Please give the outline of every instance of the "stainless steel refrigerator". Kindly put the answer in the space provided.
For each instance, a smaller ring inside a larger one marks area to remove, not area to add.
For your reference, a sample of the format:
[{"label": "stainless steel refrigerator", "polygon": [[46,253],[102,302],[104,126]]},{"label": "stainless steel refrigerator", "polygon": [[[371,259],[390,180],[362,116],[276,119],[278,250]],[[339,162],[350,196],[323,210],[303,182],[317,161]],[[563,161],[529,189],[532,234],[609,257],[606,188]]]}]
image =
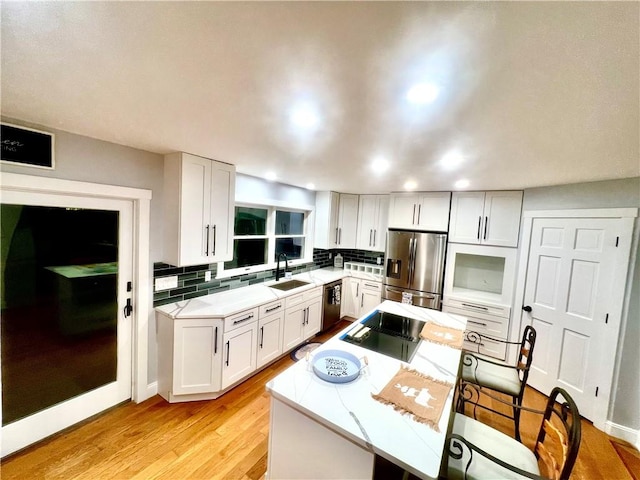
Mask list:
[{"label": "stainless steel refrigerator", "polygon": [[385,280],[384,278],[383,298],[438,310],[441,308],[447,238],[447,234],[393,230],[389,230],[387,236]]}]

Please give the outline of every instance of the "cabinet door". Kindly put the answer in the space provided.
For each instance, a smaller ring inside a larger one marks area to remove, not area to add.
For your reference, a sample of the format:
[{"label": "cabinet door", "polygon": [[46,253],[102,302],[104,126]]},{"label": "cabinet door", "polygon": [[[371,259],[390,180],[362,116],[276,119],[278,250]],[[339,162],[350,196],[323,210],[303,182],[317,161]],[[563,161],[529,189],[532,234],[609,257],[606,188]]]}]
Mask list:
[{"label": "cabinet door", "polygon": [[486,192],[484,208],[485,224],[483,230],[482,243],[488,245],[517,247],[521,215],[522,199],[522,191],[496,191],[494,192]]},{"label": "cabinet door", "polygon": [[256,369],[257,326],[257,322],[252,323],[235,329],[224,334],[224,359],[222,369],[222,389],[240,380],[251,373]]},{"label": "cabinet door", "polygon": [[476,244],[480,243],[482,232],[485,192],[454,192],[452,198],[449,237],[449,242],[469,243]]},{"label": "cabinet door", "polygon": [[209,159],[184,154],[181,161],[181,171],[179,227],[179,259],[180,265],[196,265],[210,262],[210,241],[212,232],[210,230],[211,206],[211,175],[212,163]]},{"label": "cabinet door", "polygon": [[235,175],[233,166],[217,162],[211,162],[210,214],[208,238],[209,242],[209,256],[206,262],[228,261],[233,259],[233,239],[234,217],[235,187]]},{"label": "cabinet door", "polygon": [[419,200],[417,195],[413,194],[390,194],[389,203],[388,228],[400,228],[411,229],[415,228],[417,220],[417,208]]},{"label": "cabinet door", "polygon": [[389,202],[389,195],[378,195],[376,221],[374,225],[373,240],[373,248],[370,250],[376,251],[385,252],[386,244],[386,234],[388,226]]},{"label": "cabinet door", "polygon": [[358,218],[357,243],[355,248],[363,250],[373,250],[374,246],[374,230],[378,228],[377,221],[377,215],[379,203],[378,195],[360,195],[359,201]]},{"label": "cabinet door", "polygon": [[289,351],[304,341],[303,332],[306,321],[306,303],[302,303],[289,308],[285,311],[285,316],[283,332],[283,352]]},{"label": "cabinet door", "polygon": [[360,316],[361,316],[376,308],[381,302],[381,292],[372,290],[363,289],[361,294],[360,311]]},{"label": "cabinet door", "polygon": [[175,320],[174,325],[173,370],[172,389],[174,395],[213,392],[221,390],[222,342],[222,320],[194,319],[192,320]]},{"label": "cabinet door", "polygon": [[432,231],[440,231],[444,232],[448,231],[449,225],[449,219],[451,200],[451,192],[435,192],[433,193],[424,193],[420,195],[420,201],[418,205],[418,209],[417,218],[418,216],[417,226],[419,230]]},{"label": "cabinet door", "polygon": [[358,195],[344,194],[340,194],[340,201],[338,221],[338,248],[356,248],[357,225],[358,217]]},{"label": "cabinet door", "polygon": [[356,305],[355,296],[357,279],[348,278],[344,278],[342,282],[341,303],[341,317],[347,316],[351,317],[355,317],[355,303]]},{"label": "cabinet door", "polygon": [[322,306],[321,302],[322,296],[312,300],[307,304],[306,321],[303,334],[304,340],[309,339],[320,331],[322,320]]},{"label": "cabinet door", "polygon": [[260,319],[258,333],[257,360],[257,368],[259,368],[280,356],[282,352],[282,326],[284,322],[284,312],[280,312]]}]

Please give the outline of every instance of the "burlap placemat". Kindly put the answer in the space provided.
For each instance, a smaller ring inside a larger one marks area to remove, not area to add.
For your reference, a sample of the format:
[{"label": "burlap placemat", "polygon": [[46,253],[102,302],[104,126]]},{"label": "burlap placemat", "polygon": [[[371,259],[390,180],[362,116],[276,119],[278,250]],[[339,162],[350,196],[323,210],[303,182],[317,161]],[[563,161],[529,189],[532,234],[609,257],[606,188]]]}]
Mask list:
[{"label": "burlap placemat", "polygon": [[427,321],[420,332],[420,337],[425,340],[444,345],[459,349],[462,349],[464,331],[451,327],[444,326],[433,322]]},{"label": "burlap placemat", "polygon": [[395,410],[412,415],[414,420],[428,425],[434,430],[439,432],[438,424],[449,392],[453,385],[443,381],[434,379],[417,371],[402,366],[394,376],[378,394],[372,394],[373,398],[385,404],[393,406]]}]

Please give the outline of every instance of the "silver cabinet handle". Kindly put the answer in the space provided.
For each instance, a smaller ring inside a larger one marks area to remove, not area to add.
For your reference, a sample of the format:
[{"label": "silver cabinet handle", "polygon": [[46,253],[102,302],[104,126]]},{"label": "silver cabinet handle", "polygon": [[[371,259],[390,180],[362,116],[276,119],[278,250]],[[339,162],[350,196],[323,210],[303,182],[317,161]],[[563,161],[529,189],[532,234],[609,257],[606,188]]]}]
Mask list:
[{"label": "silver cabinet handle", "polygon": [[281,308],[281,304],[278,305],[273,307],[265,310],[265,313],[268,313],[276,310],[280,308]]},{"label": "silver cabinet handle", "polygon": [[205,256],[209,256],[209,235],[210,225],[206,225],[205,229],[206,231],[206,243],[205,252]]},{"label": "silver cabinet handle", "polygon": [[480,234],[482,221],[482,217],[480,215],[479,217],[478,224],[477,235],[477,239],[480,240]]},{"label": "silver cabinet handle", "polygon": [[421,210],[421,204],[418,204],[418,219],[417,224],[420,224]]},{"label": "silver cabinet handle", "polygon": [[469,323],[482,326],[486,327],[487,325],[485,323],[473,321],[471,320],[467,320],[467,323]]},{"label": "silver cabinet handle", "polygon": [[477,309],[485,311],[489,311],[488,307],[487,307],[476,305],[466,303],[462,303],[463,306]]},{"label": "silver cabinet handle", "polygon": [[370,229],[369,245],[370,246],[372,246],[372,238],[373,230]]},{"label": "silver cabinet handle", "polygon": [[361,308],[363,307],[364,297],[364,292],[361,296]]},{"label": "silver cabinet handle", "polygon": [[488,221],[488,217],[485,217],[484,233],[483,238],[485,241],[487,238],[487,231]]},{"label": "silver cabinet handle", "polygon": [[341,230],[343,229],[339,228],[338,231],[339,229],[339,239],[338,244],[341,244]]},{"label": "silver cabinet handle", "polygon": [[336,227],[335,239],[335,243],[338,244],[339,244],[338,237],[338,233],[339,229],[340,228]]},{"label": "silver cabinet handle", "polygon": [[227,366],[229,366],[230,348],[230,343],[228,340],[226,344],[227,348],[226,365]]},{"label": "silver cabinet handle", "polygon": [[373,246],[376,246],[376,236],[377,230],[375,229],[372,231],[374,232],[373,235]]},{"label": "silver cabinet handle", "polygon": [[259,345],[261,349],[263,348],[264,332],[264,327],[265,326],[261,327],[261,332],[260,345]]},{"label": "silver cabinet handle", "polygon": [[413,225],[415,225],[416,221],[415,223],[416,206],[416,205],[415,203],[413,206],[412,224]]},{"label": "silver cabinet handle", "polygon": [[370,287],[377,288],[380,286],[378,285],[365,283],[364,285]]},{"label": "silver cabinet handle", "polygon": [[215,255],[216,253],[216,225],[214,225],[213,228],[213,244],[212,255]]},{"label": "silver cabinet handle", "polygon": [[218,334],[218,327],[215,327],[214,342],[214,355],[217,354],[217,350]]},{"label": "silver cabinet handle", "polygon": [[252,314],[254,313],[248,315],[248,316],[241,319],[237,320],[234,321],[233,324],[234,325],[244,322],[251,319],[254,315]]}]

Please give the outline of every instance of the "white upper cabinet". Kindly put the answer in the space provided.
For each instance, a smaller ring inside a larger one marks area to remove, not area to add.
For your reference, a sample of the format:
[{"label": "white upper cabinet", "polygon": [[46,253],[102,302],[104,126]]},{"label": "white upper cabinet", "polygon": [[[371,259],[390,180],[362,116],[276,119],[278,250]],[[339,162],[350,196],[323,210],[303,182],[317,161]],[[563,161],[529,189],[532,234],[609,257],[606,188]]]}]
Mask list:
[{"label": "white upper cabinet", "polygon": [[520,223],[522,203],[522,191],[493,191],[489,192],[455,192],[452,198],[449,242],[517,247]]},{"label": "white upper cabinet", "polygon": [[316,207],[315,238],[314,247],[322,249],[343,248],[352,249],[356,248],[356,240],[358,213],[358,195],[348,194],[341,194],[334,192],[316,192]]},{"label": "white upper cabinet", "polygon": [[388,221],[389,199],[389,195],[360,195],[359,200],[357,237],[356,249],[385,252],[386,243],[386,233]]},{"label": "white upper cabinet", "polygon": [[184,153],[174,153],[165,156],[164,175],[164,261],[175,266],[197,265],[215,262],[233,260],[233,235],[235,184],[235,166]]},{"label": "white upper cabinet", "polygon": [[451,192],[424,192],[420,193],[394,193],[390,195],[389,217],[388,228],[396,228],[426,231],[439,231],[444,232],[448,231],[449,223],[449,217],[451,198]]}]

